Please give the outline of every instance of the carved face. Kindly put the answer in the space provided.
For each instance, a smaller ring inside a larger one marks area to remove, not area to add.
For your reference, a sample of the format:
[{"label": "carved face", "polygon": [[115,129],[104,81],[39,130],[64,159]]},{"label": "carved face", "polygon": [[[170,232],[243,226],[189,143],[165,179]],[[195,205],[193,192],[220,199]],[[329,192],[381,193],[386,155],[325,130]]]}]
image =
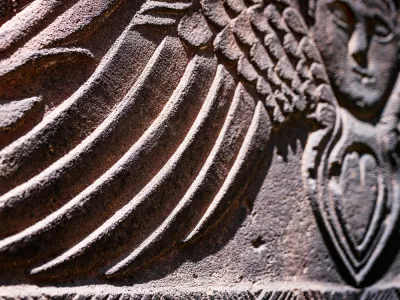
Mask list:
[{"label": "carved face", "polygon": [[399,49],[399,37],[396,31],[396,22],[397,14],[390,0],[317,0],[315,11],[315,23],[314,30],[315,38],[326,66],[332,84],[340,105],[349,109],[357,116],[369,118],[377,113],[385,104],[389,93],[392,88],[399,69],[398,61]]}]

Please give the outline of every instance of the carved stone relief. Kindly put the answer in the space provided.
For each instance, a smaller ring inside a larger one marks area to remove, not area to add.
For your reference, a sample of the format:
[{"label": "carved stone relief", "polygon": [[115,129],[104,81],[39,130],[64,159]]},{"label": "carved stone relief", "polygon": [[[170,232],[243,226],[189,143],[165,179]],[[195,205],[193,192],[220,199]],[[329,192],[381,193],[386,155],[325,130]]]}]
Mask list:
[{"label": "carved stone relief", "polygon": [[399,4],[397,0],[314,0],[304,1],[276,0],[143,0],[139,1],[117,0],[0,0],[0,285],[0,298],[39,297],[79,298],[104,297],[117,298],[306,299],[398,299],[400,260],[398,253],[400,194],[399,153],[400,82],[398,78],[400,51]]}]

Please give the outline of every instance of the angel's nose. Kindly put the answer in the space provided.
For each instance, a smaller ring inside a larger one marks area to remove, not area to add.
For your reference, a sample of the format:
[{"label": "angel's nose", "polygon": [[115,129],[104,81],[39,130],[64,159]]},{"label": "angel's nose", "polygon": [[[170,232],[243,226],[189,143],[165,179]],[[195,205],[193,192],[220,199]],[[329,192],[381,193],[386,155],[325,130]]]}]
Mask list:
[{"label": "angel's nose", "polygon": [[366,30],[364,26],[357,26],[354,30],[352,34],[348,45],[348,49],[349,53],[351,56],[360,67],[367,68],[368,62],[368,46],[369,48],[368,41],[368,36]]}]

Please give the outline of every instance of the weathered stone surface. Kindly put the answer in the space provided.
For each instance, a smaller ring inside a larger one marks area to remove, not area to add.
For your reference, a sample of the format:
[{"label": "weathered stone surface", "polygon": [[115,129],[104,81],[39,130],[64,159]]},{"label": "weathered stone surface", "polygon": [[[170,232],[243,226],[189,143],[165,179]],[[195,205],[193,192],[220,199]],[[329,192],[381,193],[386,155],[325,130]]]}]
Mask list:
[{"label": "weathered stone surface", "polygon": [[399,145],[400,91],[399,69],[400,47],[399,4],[397,0],[200,0],[129,1],[125,0],[0,0],[0,298],[110,298],[157,299],[162,298],[203,299],[399,299],[400,149]]}]

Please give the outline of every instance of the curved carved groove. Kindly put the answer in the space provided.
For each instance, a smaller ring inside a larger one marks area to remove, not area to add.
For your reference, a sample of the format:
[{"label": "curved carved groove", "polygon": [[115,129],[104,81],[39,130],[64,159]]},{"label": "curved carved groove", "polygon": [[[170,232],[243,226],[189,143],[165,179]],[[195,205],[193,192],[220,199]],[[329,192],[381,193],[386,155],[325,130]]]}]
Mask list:
[{"label": "curved carved groove", "polygon": [[58,18],[51,24],[28,42],[22,49],[27,48],[39,49],[57,46],[68,45],[73,42],[80,40],[96,29],[124,0],[79,0],[79,1]]},{"label": "curved carved groove", "polygon": [[[393,138],[398,134],[393,132],[399,119],[392,119],[394,111],[385,120],[387,111],[383,112],[381,123],[373,124],[358,119],[348,110],[342,107],[334,100],[320,103],[316,110],[316,119],[323,127],[310,135],[304,155],[304,168],[307,164],[306,184],[318,220],[344,268],[351,277],[354,284],[358,286],[364,283],[371,274],[389,244],[398,223],[399,209],[399,200],[398,186],[399,178],[396,161],[390,161],[387,141],[385,136],[389,131]],[[391,102],[394,97],[390,97],[388,105],[392,109],[397,109]],[[369,160],[369,172],[365,168],[365,159]],[[356,210],[348,215],[345,209]],[[360,219],[349,219],[349,215]],[[398,145],[392,139],[392,145]]]},{"label": "curved carved groove", "polygon": [[198,219],[198,216],[202,214],[220,188],[229,171],[238,152],[251,121],[254,112],[255,104],[253,98],[247,94],[242,85],[238,84],[232,103],[223,127],[213,148],[204,165],[186,193],[172,212],[159,228],[149,237],[131,254],[105,273],[108,277],[118,276],[130,272],[155,259],[161,255],[175,247],[185,236],[190,228],[194,226]]},{"label": "curved carved groove", "polygon": [[36,116],[41,114],[43,109],[43,103],[41,97],[33,97],[31,98],[3,103],[0,104],[0,148],[2,148],[13,141],[19,136],[29,131],[33,122],[31,121],[36,119]]},{"label": "curved carved groove", "polygon": [[223,185],[211,204],[198,224],[189,235],[184,239],[185,243],[198,237],[210,228],[222,217],[232,204],[233,201],[239,197],[246,186],[248,182],[249,174],[253,173],[257,162],[257,158],[259,158],[269,139],[271,128],[271,124],[268,115],[262,102],[258,102],[255,111],[253,119],[237,158]]},{"label": "curved carved groove", "polygon": [[[122,158],[108,171],[85,190],[63,207],[40,222],[20,233],[3,240],[0,244],[0,254],[1,260],[8,261],[11,256],[18,260],[31,258],[38,254],[43,255],[51,250],[49,245],[44,249],[40,249],[40,245],[45,245],[47,240],[54,240],[54,236],[63,236],[57,245],[53,242],[53,247],[59,249],[65,243],[71,244],[78,241],[108,219],[110,215],[132,198],[154,175],[162,167],[178,146],[179,140],[185,136],[192,123],[191,117],[195,117],[198,113],[201,106],[199,99],[204,99],[215,71],[215,60],[197,56],[189,64],[176,90],[160,114],[142,136]],[[37,252],[33,253],[29,249],[29,245],[38,245]],[[211,78],[208,80],[200,80],[200,78]]]},{"label": "curved carved groove", "polygon": [[[202,153],[209,153],[211,143],[203,143],[204,140],[212,141],[216,139],[224,121],[234,89],[235,83],[231,76],[223,67],[219,65],[213,84],[207,97],[197,117],[185,138],[176,151],[161,170],[151,180],[129,203],[117,212],[106,222],[83,241],[57,258],[42,266],[32,270],[32,274],[44,272],[53,274],[67,265],[73,260],[83,259],[89,253],[98,252],[99,246],[103,249],[108,249],[103,242],[109,243],[115,240],[120,240],[130,235],[130,241],[126,243],[131,243],[137,233],[131,229],[135,227],[135,223],[139,222],[136,226],[143,227],[143,215],[151,213],[151,219],[155,222],[157,213],[168,213],[169,207],[173,208],[189,187],[193,179],[200,170],[204,155],[198,155]],[[150,209],[157,206],[159,209]],[[160,199],[164,201],[159,203]]]},{"label": "curved carved groove", "polygon": [[[350,255],[350,258],[353,262],[354,266],[358,268],[366,262],[371,254],[370,252],[374,247],[373,242],[378,240],[380,226],[379,225],[382,221],[382,217],[384,216],[385,204],[385,190],[382,180],[378,180],[377,197],[373,206],[372,212],[369,219],[365,215],[367,223],[363,237],[358,242],[353,234],[352,235],[351,229],[346,226],[347,221],[339,204],[340,199],[336,199],[336,209],[337,217],[331,219],[336,220],[343,226],[341,233],[346,239],[347,247],[354,256],[354,260]],[[347,171],[353,167],[356,167],[354,165],[350,166],[349,160],[354,163],[353,156],[349,159],[349,156],[346,156],[342,165],[343,170]],[[366,170],[360,170],[359,179],[364,182],[366,176],[371,174],[376,170],[371,169],[366,175]],[[340,180],[343,184],[347,179],[352,177],[351,174],[342,172]],[[361,161],[367,157],[365,156],[361,156]],[[371,186],[364,186],[364,189],[368,189]],[[366,166],[360,164],[361,168]],[[356,162],[358,168],[358,158]],[[339,140],[338,144],[340,144]]]},{"label": "curved carved groove", "polygon": [[[15,189],[0,197],[0,237],[4,237],[30,226],[55,210],[79,193],[83,189],[110,168],[131,146],[142,134],[162,109],[176,85],[183,73],[187,63],[186,55],[178,39],[166,38],[160,45],[149,61],[147,66],[127,95],[100,126],[80,144],[60,160],[41,173]],[[159,72],[171,74],[168,78],[160,79]],[[112,151],[103,151],[109,145],[113,145]],[[23,220],[18,219],[21,215],[25,216]]]},{"label": "curved carved groove", "polygon": [[142,14],[146,14],[151,13],[157,15],[155,14],[166,13],[170,13],[172,14],[181,13],[185,11],[192,6],[192,2],[183,3],[185,2],[177,2],[173,3],[157,1],[148,1],[143,4],[143,5],[140,10],[141,15]]},{"label": "curved carved groove", "polygon": [[0,26],[2,25],[10,19],[17,13],[34,0],[18,0],[20,1],[13,0],[15,1],[9,0],[2,0],[2,2],[0,2]]},{"label": "curved carved groove", "polygon": [[[351,238],[346,230],[346,226],[345,219],[341,219],[337,212],[331,203],[325,204],[326,208],[325,214],[329,217],[328,221],[332,231],[336,238],[335,245],[349,272],[353,277],[356,283],[359,284],[364,281],[372,265],[383,250],[382,244],[386,243],[390,236],[395,225],[398,214],[399,202],[391,200],[397,198],[392,185],[397,176],[390,175],[390,166],[385,165],[385,157],[379,151],[379,140],[376,139],[374,126],[370,124],[360,123],[346,111],[341,111],[340,138],[335,144],[330,153],[329,160],[329,167],[324,171],[326,178],[333,179],[327,175],[333,162],[339,161],[346,157],[346,151],[356,142],[364,142],[363,146],[371,151],[376,151],[374,155],[381,174],[379,174],[379,181],[375,203],[374,212],[375,218],[368,219],[367,235],[361,244],[359,249],[353,246]],[[341,197],[334,195],[336,201],[344,200],[346,187],[341,187]],[[348,167],[346,159],[344,161],[341,172]],[[351,176],[342,175],[342,179],[351,180]],[[358,186],[358,183],[352,182],[353,186]],[[372,172],[363,175],[372,176]],[[363,187],[364,190],[371,187]],[[357,168],[359,163],[357,159]],[[323,187],[319,188],[323,191]]]},{"label": "curved carved groove", "polygon": [[[106,19],[120,4],[123,0],[90,1],[80,0],[48,26],[29,41],[25,36],[25,44],[13,53],[12,49],[6,49],[9,55],[0,61],[0,99],[10,100],[18,100],[35,96],[42,96],[45,103],[46,111],[50,111],[62,101],[70,97],[73,91],[79,88],[95,69],[94,56],[89,49],[93,49],[101,58],[110,45],[106,43],[100,47],[93,47],[87,37],[96,36],[95,32],[101,24],[107,26]],[[4,32],[5,39],[13,37],[14,28],[10,27],[8,31]],[[86,62],[83,56],[85,54],[93,60]],[[12,0],[13,4],[19,4],[19,0]],[[35,123],[39,123],[42,118],[38,117]],[[45,7],[44,11],[50,8]],[[115,37],[109,40],[114,41]],[[97,62],[100,57],[96,57]]]},{"label": "curved carved groove", "polygon": [[[75,4],[79,0],[35,0],[10,20],[0,27],[0,59],[4,58],[12,52],[18,47],[40,31],[50,22],[60,14]],[[35,18],[31,17],[35,14]]]},{"label": "curved carved groove", "polygon": [[[129,89],[140,75],[146,64],[160,42],[158,36],[149,37],[139,32],[134,32],[129,26],[105,57],[89,80],[67,100],[58,107],[30,132],[0,151],[0,195],[40,172],[76,146],[88,135],[107,117],[108,113],[126,94]],[[87,112],[82,115],[82,111]]]},{"label": "curved carved groove", "polygon": [[10,99],[7,94],[7,86],[10,86],[13,82],[17,82],[19,77],[29,73],[32,76],[36,76],[46,69],[51,67],[57,63],[58,64],[64,61],[78,61],[81,63],[88,59],[94,60],[93,54],[89,50],[81,48],[52,48],[48,49],[36,50],[30,51],[26,51],[23,56],[16,60],[12,56],[11,58],[0,62],[0,98]]}]

